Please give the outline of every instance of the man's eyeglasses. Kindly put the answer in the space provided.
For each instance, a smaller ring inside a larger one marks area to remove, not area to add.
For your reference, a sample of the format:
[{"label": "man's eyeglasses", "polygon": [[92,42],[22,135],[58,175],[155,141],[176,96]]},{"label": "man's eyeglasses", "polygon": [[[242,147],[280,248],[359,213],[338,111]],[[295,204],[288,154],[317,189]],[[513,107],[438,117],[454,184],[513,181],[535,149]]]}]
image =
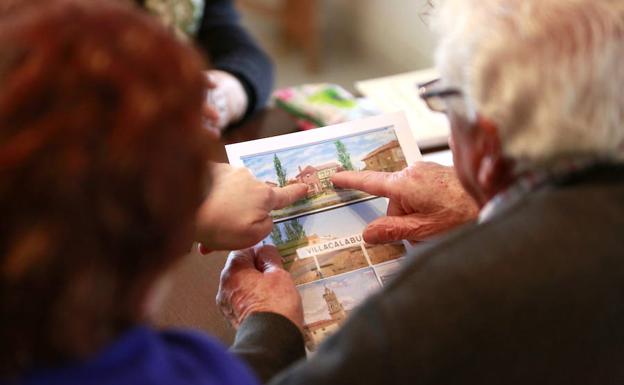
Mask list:
[{"label": "man's eyeglasses", "polygon": [[428,108],[435,112],[447,113],[447,105],[444,99],[448,97],[462,96],[462,91],[456,88],[442,88],[442,84],[441,79],[436,79],[425,83],[417,85],[420,98],[427,104]]}]

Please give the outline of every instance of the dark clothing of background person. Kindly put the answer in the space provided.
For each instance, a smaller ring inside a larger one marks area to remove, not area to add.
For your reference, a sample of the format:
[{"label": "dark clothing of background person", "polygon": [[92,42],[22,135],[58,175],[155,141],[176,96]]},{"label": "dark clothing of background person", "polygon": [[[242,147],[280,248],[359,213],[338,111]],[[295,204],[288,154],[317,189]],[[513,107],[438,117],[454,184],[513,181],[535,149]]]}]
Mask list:
[{"label": "dark clothing of background person", "polygon": [[190,0],[136,0],[142,5],[151,10],[150,3],[173,3],[177,1],[184,1],[189,4],[197,3],[204,7],[197,28],[189,28],[185,32],[190,35],[208,56],[213,69],[218,69],[230,73],[240,80],[246,92],[248,99],[248,105],[245,117],[249,116],[265,106],[272,90],[274,78],[273,67],[271,60],[247,31],[240,24],[240,18],[232,0],[198,0],[194,2]]},{"label": "dark clothing of background person", "polygon": [[[271,385],[310,384],[506,384],[510,385],[545,384],[622,384],[624,380],[624,257],[624,166],[601,166],[555,182],[525,196],[521,201],[501,207],[489,221],[479,225],[471,225],[418,252],[392,283],[358,307],[338,332],[323,343],[311,359],[298,363],[274,379]],[[252,334],[271,329],[269,324],[262,326],[256,320],[248,325],[245,321],[238,333]]]}]

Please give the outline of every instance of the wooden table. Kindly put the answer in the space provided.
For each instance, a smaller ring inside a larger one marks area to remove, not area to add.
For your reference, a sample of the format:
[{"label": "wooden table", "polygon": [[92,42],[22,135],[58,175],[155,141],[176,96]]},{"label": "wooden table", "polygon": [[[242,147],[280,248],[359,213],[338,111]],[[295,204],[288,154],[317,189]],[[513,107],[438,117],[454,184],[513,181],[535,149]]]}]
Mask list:
[{"label": "wooden table", "polygon": [[[163,305],[155,320],[158,327],[189,327],[203,330],[216,337],[229,346],[233,340],[234,332],[224,320],[215,305],[215,296],[218,288],[219,276],[227,256],[227,252],[215,252],[205,256],[194,250],[183,258],[171,276],[171,286],[169,292],[165,295]],[[267,108],[240,126],[229,129],[218,143],[214,143],[209,150],[214,161],[227,162],[224,145],[239,142],[289,133],[297,130],[295,120],[284,111],[274,108]],[[434,148],[423,149],[422,153],[427,153],[446,149],[446,145]]]}]

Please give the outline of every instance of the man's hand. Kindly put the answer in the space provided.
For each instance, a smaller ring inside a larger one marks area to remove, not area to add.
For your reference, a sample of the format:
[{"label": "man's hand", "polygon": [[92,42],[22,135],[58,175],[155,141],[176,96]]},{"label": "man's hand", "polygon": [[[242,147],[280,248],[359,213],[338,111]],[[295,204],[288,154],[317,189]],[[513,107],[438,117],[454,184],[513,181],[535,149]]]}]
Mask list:
[{"label": "man's hand", "polygon": [[303,312],[301,298],[289,273],[283,269],[281,258],[276,248],[272,246],[264,246],[258,249],[249,249],[230,253],[224,269],[221,274],[220,284],[216,299],[218,307],[229,322],[236,328],[251,314],[259,312],[270,312],[282,315],[294,323],[299,329],[303,331]]},{"label": "man's hand", "polygon": [[419,162],[399,172],[389,173],[368,171],[358,172],[341,172],[334,175],[331,180],[337,187],[355,189],[390,199],[386,217],[379,218],[368,225],[363,234],[364,240],[369,243],[385,243],[405,239],[411,241],[419,241],[475,219],[478,213],[478,208],[475,202],[462,187],[453,168],[429,162]]},{"label": "man's hand", "polygon": [[233,75],[224,71],[216,70],[205,71],[207,94],[203,109],[204,120],[206,129],[216,138],[220,137],[222,130],[229,125],[240,120],[246,112],[248,104],[248,98],[243,86],[239,80]]},{"label": "man's hand", "polygon": [[273,224],[270,214],[272,210],[285,207],[304,197],[307,192],[307,186],[303,184],[290,185],[283,188],[274,188],[258,180],[245,168],[235,168],[226,164],[214,163],[211,170],[213,183],[208,196],[199,209],[197,217],[197,226],[196,239],[205,247],[211,250],[235,250],[253,246],[271,233]]}]

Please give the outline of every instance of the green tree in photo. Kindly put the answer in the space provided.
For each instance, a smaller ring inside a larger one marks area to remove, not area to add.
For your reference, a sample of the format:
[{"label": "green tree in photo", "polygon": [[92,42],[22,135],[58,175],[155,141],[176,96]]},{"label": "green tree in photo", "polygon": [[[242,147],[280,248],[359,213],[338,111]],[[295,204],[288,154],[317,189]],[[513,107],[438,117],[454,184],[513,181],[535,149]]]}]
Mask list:
[{"label": "green tree in photo", "polygon": [[287,182],[286,174],[286,170],[284,169],[280,160],[276,154],[274,154],[274,158],[273,159],[275,171],[277,176],[278,180],[279,187],[283,187],[286,186]]},{"label": "green tree in photo", "polygon": [[354,170],[354,168],[351,161],[351,157],[345,145],[339,140],[338,139],[335,143],[338,159],[344,170]]},{"label": "green tree in photo", "polygon": [[295,229],[293,229],[289,221],[284,224],[284,230],[286,235],[287,241],[288,242],[292,242],[297,240],[298,238]]},{"label": "green tree in photo", "polygon": [[282,236],[282,232],[277,224],[273,226],[273,229],[271,234],[271,238],[273,242],[276,246],[280,245],[284,243]]},{"label": "green tree in photo", "polygon": [[293,242],[301,240],[307,237],[305,230],[301,224],[297,219],[289,221],[284,224],[284,229],[287,238],[287,242]]},{"label": "green tree in photo", "polygon": [[292,229],[298,240],[303,239],[307,237],[305,230],[301,224],[300,224],[299,220],[295,219],[296,220],[291,221],[291,225]]}]

